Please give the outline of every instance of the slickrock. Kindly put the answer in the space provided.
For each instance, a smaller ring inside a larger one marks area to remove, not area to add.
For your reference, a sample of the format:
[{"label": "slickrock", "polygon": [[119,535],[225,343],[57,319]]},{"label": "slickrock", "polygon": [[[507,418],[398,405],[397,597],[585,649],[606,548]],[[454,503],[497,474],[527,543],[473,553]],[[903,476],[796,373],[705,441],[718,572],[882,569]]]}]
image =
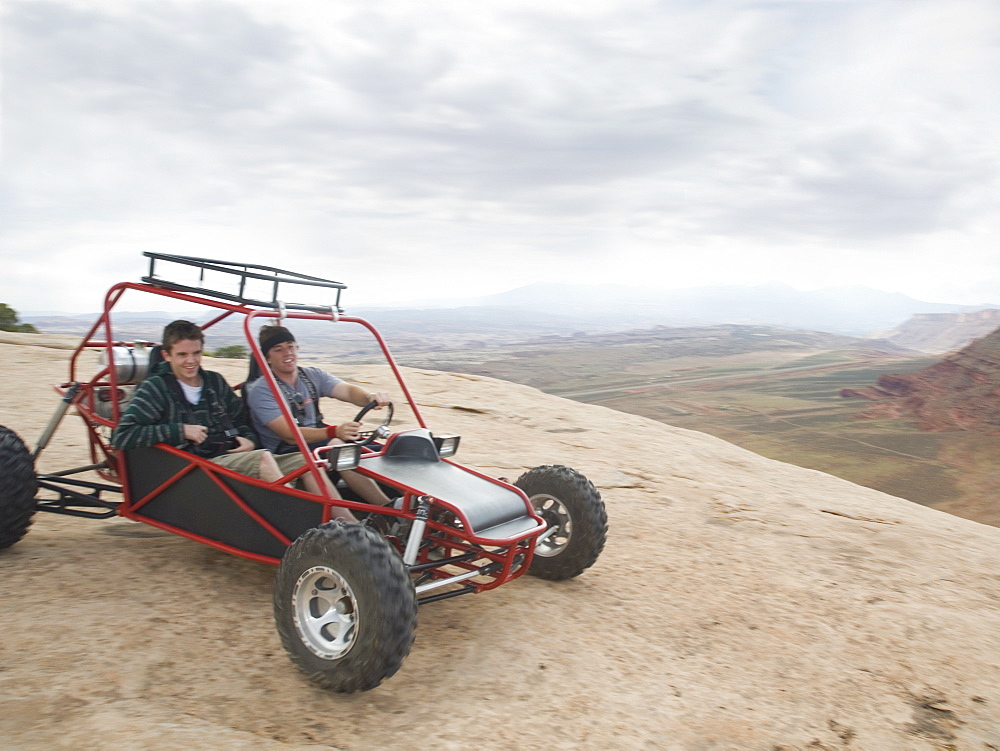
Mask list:
[{"label": "slickrock", "polygon": [[[610,524],[609,543],[595,567],[571,582],[553,583],[526,576],[495,591],[423,606],[414,648],[398,674],[368,694],[342,696],[315,688],[287,660],[274,629],[270,605],[274,570],[126,520],[93,521],[40,514],[25,539],[0,556],[0,747],[18,749],[298,749],[465,748],[782,749],[999,749],[1000,734],[1000,531],[805,469],[769,460],[709,436],[487,378],[407,369],[410,386],[432,430],[463,435],[457,460],[480,471],[512,479],[531,466],[561,462],[587,474],[606,498]],[[69,351],[24,343],[0,345],[4,373],[0,420],[33,446],[58,401],[50,386],[66,379]],[[89,464],[82,421],[71,414],[39,461],[40,471]],[[381,366],[329,366],[332,373],[397,391]],[[235,384],[244,379],[245,362],[206,360]],[[323,409],[332,420],[341,415],[333,402]]]}]

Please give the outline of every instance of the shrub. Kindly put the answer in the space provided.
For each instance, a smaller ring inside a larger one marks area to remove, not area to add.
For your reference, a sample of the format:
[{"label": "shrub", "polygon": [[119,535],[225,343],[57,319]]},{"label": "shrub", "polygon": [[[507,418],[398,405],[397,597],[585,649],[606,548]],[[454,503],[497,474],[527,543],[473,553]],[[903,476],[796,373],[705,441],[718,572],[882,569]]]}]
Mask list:
[{"label": "shrub", "polygon": [[30,333],[38,333],[38,331],[33,325],[26,323],[19,323],[17,312],[4,303],[0,303],[0,330],[6,331]]},{"label": "shrub", "polygon": [[212,356],[219,358],[240,359],[246,359],[250,356],[246,345],[236,344],[234,345],[229,345],[217,348],[214,352]]}]

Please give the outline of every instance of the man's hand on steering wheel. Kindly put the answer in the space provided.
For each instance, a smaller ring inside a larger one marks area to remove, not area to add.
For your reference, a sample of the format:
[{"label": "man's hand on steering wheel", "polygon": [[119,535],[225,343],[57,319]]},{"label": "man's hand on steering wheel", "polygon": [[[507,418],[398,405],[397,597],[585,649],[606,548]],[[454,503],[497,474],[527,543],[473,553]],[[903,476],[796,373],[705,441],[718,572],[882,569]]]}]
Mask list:
[{"label": "man's hand on steering wheel", "polygon": [[336,432],[336,437],[345,442],[353,442],[358,440],[360,436],[362,424],[361,422],[354,421],[338,424]]},{"label": "man's hand on steering wheel", "polygon": [[[385,416],[382,421],[375,429],[368,431],[359,431],[358,436],[355,441],[363,447],[383,439],[389,435],[388,427],[392,419],[394,410],[392,402],[387,400],[381,406],[376,399],[372,399],[366,406],[361,409],[354,419],[354,423],[360,424],[364,417],[371,411],[375,409],[380,409],[383,405],[388,408]],[[374,394],[371,396],[380,396],[387,397],[387,394]]]},{"label": "man's hand on steering wheel", "polygon": [[[372,392],[367,395],[368,404],[375,402],[377,406],[373,408],[378,409],[392,404],[390,396],[387,392]],[[368,406],[366,403],[366,409]]]}]

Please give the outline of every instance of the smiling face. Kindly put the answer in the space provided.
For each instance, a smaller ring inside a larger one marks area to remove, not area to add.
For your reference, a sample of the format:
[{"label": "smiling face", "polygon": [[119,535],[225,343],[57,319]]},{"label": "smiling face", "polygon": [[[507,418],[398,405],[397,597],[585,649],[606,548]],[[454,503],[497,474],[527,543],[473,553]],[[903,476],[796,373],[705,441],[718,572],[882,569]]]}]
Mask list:
[{"label": "smiling face", "polygon": [[273,372],[277,377],[281,377],[286,379],[294,377],[297,372],[297,344],[293,341],[289,341],[279,343],[271,348],[266,355],[266,359]]},{"label": "smiling face", "polygon": [[201,365],[202,353],[202,342],[194,339],[184,339],[174,343],[170,348],[163,351],[163,359],[169,363],[172,373],[181,381],[192,386],[197,386],[200,382],[199,370]]}]

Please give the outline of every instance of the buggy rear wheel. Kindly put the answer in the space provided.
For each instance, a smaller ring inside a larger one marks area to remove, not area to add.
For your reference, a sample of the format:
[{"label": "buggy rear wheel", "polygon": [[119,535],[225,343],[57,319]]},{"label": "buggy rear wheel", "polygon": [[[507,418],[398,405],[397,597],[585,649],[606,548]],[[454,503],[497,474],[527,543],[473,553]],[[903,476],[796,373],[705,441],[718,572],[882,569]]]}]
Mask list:
[{"label": "buggy rear wheel", "polygon": [[398,671],[413,642],[417,619],[417,603],[414,589],[402,560],[394,548],[374,531],[360,525],[331,522],[307,531],[288,548],[278,569],[274,593],[274,609],[277,631],[293,662],[314,681],[325,688],[346,693],[373,688]]},{"label": "buggy rear wheel", "polygon": [[35,496],[37,488],[33,458],[18,435],[8,428],[0,426],[0,549],[11,546],[22,538],[30,525],[36,506]]},{"label": "buggy rear wheel", "polygon": [[567,467],[555,465],[537,467],[521,475],[514,484],[525,492],[535,510],[549,525],[537,544],[528,574],[550,580],[563,580],[577,576],[592,565],[597,559],[605,545],[607,529],[607,514],[599,492],[583,475]]}]

